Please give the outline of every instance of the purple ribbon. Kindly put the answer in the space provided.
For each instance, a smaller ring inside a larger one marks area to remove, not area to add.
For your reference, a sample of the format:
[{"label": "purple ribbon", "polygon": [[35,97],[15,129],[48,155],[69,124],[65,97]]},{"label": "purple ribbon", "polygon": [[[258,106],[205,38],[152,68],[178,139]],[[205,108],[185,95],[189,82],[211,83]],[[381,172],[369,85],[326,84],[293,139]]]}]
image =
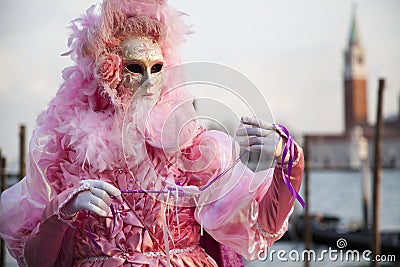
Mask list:
[{"label": "purple ribbon", "polygon": [[[296,198],[302,206],[304,209],[305,205],[305,202],[295,189],[293,187],[291,183],[290,184],[290,179],[293,165],[294,147],[295,146],[294,141],[292,137],[286,127],[280,124],[275,124],[275,126],[279,127],[285,134],[287,137],[287,141],[284,148],[282,155],[282,160],[283,162],[286,157],[288,152],[290,151],[289,156],[288,166],[287,170],[287,174],[286,175],[283,166],[282,169],[282,176],[286,186],[289,190],[292,196],[292,197],[289,202],[290,203],[293,199],[293,197],[297,197]],[[285,163],[280,163],[283,164]]]}]

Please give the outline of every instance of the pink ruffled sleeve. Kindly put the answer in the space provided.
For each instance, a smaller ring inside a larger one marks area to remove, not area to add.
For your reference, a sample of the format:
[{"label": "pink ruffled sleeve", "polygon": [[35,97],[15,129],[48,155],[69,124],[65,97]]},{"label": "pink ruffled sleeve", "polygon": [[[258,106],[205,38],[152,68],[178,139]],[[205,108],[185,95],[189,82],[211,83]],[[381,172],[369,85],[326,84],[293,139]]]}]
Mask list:
[{"label": "pink ruffled sleeve", "polygon": [[[269,233],[277,233],[282,227],[288,217],[296,198],[291,195],[283,180],[282,173],[282,168],[286,170],[287,166],[276,166],[274,169],[274,176],[270,187],[265,195],[260,202],[260,207],[263,207],[265,212],[259,213],[258,224]],[[299,192],[303,175],[304,165],[304,156],[301,147],[296,144],[295,147],[294,158],[295,158],[290,179],[290,182],[295,190]]]},{"label": "pink ruffled sleeve", "polygon": [[61,255],[71,254],[64,250],[72,247],[64,245],[72,241],[73,235],[72,218],[69,220],[63,220],[60,216],[60,208],[79,190],[72,186],[63,189],[61,193],[57,194],[53,184],[49,182],[48,177],[55,174],[51,169],[51,157],[58,156],[34,149],[32,149],[28,159],[27,170],[27,176],[19,182],[2,193],[0,201],[0,235],[6,242],[9,252],[18,262],[19,266],[69,266],[72,260]]},{"label": "pink ruffled sleeve", "polygon": [[[233,169],[221,178],[200,196],[195,214],[196,219],[209,234],[220,243],[229,247],[248,260],[254,260],[277,240],[281,238],[288,228],[288,220],[293,209],[294,197],[293,199],[281,176],[281,167],[271,168],[257,173],[253,172],[239,161]],[[211,171],[207,171],[203,178],[208,181],[229,167],[238,155],[238,151],[232,155],[232,147],[238,149],[238,145],[228,136],[220,132],[210,131],[199,137],[214,141],[212,143],[219,144],[212,163],[210,163]],[[300,186],[303,172],[303,157],[301,148],[296,144],[291,181],[294,188],[298,191]],[[199,146],[207,145],[207,142],[199,142]],[[210,149],[200,147],[198,151]],[[196,176],[202,176],[200,171]],[[210,173],[214,176],[207,177]]]}]

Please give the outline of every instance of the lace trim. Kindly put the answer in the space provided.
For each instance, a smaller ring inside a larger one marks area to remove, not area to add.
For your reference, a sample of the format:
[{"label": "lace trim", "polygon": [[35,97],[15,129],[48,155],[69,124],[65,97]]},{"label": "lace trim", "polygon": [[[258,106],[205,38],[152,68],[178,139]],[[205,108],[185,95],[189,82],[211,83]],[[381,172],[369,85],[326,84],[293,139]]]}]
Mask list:
[{"label": "lace trim", "polygon": [[103,256],[99,257],[92,257],[79,259],[75,259],[74,262],[75,264],[78,263],[93,262],[104,261],[108,260],[109,257],[107,256]]},{"label": "lace trim", "polygon": [[58,218],[59,220],[65,223],[70,224],[76,220],[76,213],[73,215],[68,217],[63,211],[64,208],[67,203],[74,197],[79,193],[83,191],[90,190],[90,184],[84,180],[79,182],[80,186],[79,187],[74,189],[68,196],[58,207],[58,212],[57,210]]},{"label": "lace trim", "polygon": [[[187,252],[191,252],[197,247],[195,246],[190,246],[192,247],[188,247],[181,249],[175,249],[169,250],[169,254],[172,255],[174,255]],[[161,251],[157,252],[143,252],[142,254],[146,256],[153,257],[165,256],[165,253]]]},{"label": "lace trim", "polygon": [[278,232],[273,234],[267,232],[256,222],[254,226],[255,228],[263,237],[268,238],[276,238],[278,237],[285,232],[284,227],[286,220]]},{"label": "lace trim", "polygon": [[26,243],[28,238],[27,238],[23,240],[21,246],[21,254],[19,258],[21,262],[18,261],[18,262],[20,265],[22,261],[22,265],[20,266],[26,266],[28,267],[28,263],[25,257],[25,251]]},{"label": "lace trim", "polygon": [[[107,256],[102,256],[98,257],[91,257],[87,258],[75,259],[74,262],[75,264],[78,263],[92,262],[105,261],[109,259],[109,257]],[[197,246],[191,246],[193,247],[189,247],[181,249],[174,249],[169,251],[170,256],[171,255],[174,255],[182,253],[189,252],[193,251],[196,247]],[[154,257],[165,256],[165,253],[163,252],[143,252],[142,254],[149,257]],[[124,259],[128,258],[129,254],[130,253],[123,253],[122,256]]]}]

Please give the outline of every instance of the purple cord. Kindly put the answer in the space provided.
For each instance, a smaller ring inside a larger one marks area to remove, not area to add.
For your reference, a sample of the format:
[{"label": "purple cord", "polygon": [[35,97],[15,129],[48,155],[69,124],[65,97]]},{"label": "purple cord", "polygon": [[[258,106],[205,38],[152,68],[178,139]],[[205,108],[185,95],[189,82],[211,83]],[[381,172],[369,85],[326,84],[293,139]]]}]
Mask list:
[{"label": "purple cord", "polygon": [[240,160],[243,156],[249,152],[249,151],[245,150],[247,151],[242,152],[234,163],[228,168],[224,171],[218,175],[208,183],[204,186],[199,189],[200,191],[204,191],[205,190],[220,178],[233,168]]},{"label": "purple cord", "polygon": [[87,224],[89,238],[91,241],[95,246],[97,248],[101,251],[102,251],[102,250],[101,246],[97,243],[93,236],[93,234],[90,228],[89,220],[90,218],[90,211],[88,211],[88,226]]}]

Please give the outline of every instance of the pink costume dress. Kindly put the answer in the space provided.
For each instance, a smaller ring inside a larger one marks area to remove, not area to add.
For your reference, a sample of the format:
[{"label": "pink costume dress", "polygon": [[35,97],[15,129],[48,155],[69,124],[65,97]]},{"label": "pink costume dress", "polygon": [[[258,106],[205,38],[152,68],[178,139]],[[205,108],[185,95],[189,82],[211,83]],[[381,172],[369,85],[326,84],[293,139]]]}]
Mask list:
[{"label": "pink costume dress", "polygon": [[[124,112],[132,115],[127,121],[119,108],[115,106],[104,89],[93,76],[93,61],[83,57],[79,50],[93,20],[94,11],[90,10],[79,22],[85,27],[75,27],[72,44],[76,66],[66,68],[63,72],[64,83],[47,109],[38,118],[37,125],[30,143],[26,178],[2,193],[0,211],[0,235],[6,242],[11,255],[17,259],[20,266],[217,266],[215,260],[222,266],[243,266],[239,256],[233,259],[229,256],[239,254],[248,260],[257,259],[257,253],[269,247],[285,233],[294,201],[282,178],[281,165],[255,174],[240,162],[229,172],[197,197],[194,205],[193,198],[178,195],[178,190],[165,194],[150,193],[124,194],[112,201],[116,216],[100,217],[86,211],[81,211],[69,219],[63,213],[63,208],[78,192],[89,189],[83,181],[87,179],[98,179],[112,184],[121,190],[160,189],[172,184],[186,192],[194,191],[230,167],[238,155],[238,148],[232,138],[221,132],[205,130],[194,121],[185,126],[184,132],[176,132],[193,112],[192,105],[184,105],[183,110],[172,115],[173,124],[161,127],[173,109],[190,98],[185,88],[170,92],[162,91],[162,97],[153,110],[147,110],[140,99],[134,100]],[[290,179],[295,191],[299,191],[303,169],[303,156],[301,148],[295,144],[293,171]],[[218,258],[213,260],[200,245],[201,228],[221,244]],[[178,135],[180,140],[174,145],[164,146],[168,142],[173,143]],[[174,77],[167,77],[165,83],[170,84]]]}]

